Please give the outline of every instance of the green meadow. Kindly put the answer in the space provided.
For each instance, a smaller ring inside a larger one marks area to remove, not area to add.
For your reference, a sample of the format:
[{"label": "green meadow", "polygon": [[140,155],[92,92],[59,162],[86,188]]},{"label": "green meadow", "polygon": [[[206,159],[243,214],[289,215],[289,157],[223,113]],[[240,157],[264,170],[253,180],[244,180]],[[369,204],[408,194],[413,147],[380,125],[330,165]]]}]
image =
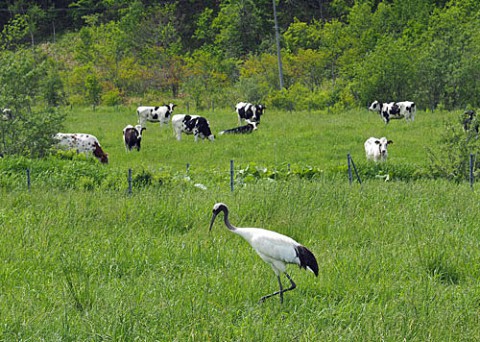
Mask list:
[{"label": "green meadow", "polygon": [[[418,112],[414,122],[392,121],[387,127],[376,114],[363,109],[334,113],[266,111],[258,131],[246,136],[217,136],[216,142],[194,142],[192,135],[176,141],[171,127],[149,123],[144,134],[141,151],[126,153],[122,140],[122,127],[136,122],[135,108],[82,108],[69,110],[64,132],[94,133],[110,157],[108,166],[89,159],[50,157],[43,160],[27,160],[7,157],[0,161],[0,189],[3,203],[0,207],[1,244],[0,293],[0,341],[391,341],[475,341],[480,339],[479,226],[480,204],[477,186],[424,177],[414,180],[402,180],[392,176],[388,182],[374,176],[350,184],[347,173],[347,154],[351,155],[359,170],[377,168],[366,162],[362,143],[370,136],[385,136],[393,141],[385,168],[395,170],[404,166],[414,170],[428,170],[428,148],[434,148],[446,128],[443,122],[457,122],[460,112]],[[241,227],[263,227],[288,235],[309,248],[316,256],[320,269],[318,277],[291,264],[288,269],[298,288],[285,294],[283,305],[276,296],[260,304],[259,298],[278,289],[275,273],[242,238],[229,232],[219,218],[209,233],[212,206],[219,201],[229,204],[231,223]],[[232,108],[199,113],[209,118],[214,133],[237,125],[237,118]],[[147,175],[148,182],[135,182],[131,194],[127,190],[127,171],[131,168],[134,176]],[[289,175],[287,170],[313,170],[313,176]],[[230,160],[235,162],[234,191],[230,191]],[[31,170],[31,188],[25,183],[25,167]],[[261,177],[258,173],[278,171],[281,176]],[[184,113],[180,105],[175,112]]]}]

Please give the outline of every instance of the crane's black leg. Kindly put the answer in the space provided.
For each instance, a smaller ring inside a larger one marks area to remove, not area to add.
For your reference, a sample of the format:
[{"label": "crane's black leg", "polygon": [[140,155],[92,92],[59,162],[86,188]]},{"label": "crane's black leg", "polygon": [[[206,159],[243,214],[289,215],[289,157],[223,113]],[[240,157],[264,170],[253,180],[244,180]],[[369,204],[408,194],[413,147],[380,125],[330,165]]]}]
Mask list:
[{"label": "crane's black leg", "polygon": [[280,290],[271,294],[264,296],[260,299],[260,302],[264,302],[266,299],[279,294],[280,296],[280,302],[283,303],[283,294],[284,292],[292,290],[296,288],[296,285],[289,275],[285,272],[286,277],[290,280],[291,283],[291,287],[287,289],[283,289],[281,281],[280,276],[277,276],[278,281]]}]

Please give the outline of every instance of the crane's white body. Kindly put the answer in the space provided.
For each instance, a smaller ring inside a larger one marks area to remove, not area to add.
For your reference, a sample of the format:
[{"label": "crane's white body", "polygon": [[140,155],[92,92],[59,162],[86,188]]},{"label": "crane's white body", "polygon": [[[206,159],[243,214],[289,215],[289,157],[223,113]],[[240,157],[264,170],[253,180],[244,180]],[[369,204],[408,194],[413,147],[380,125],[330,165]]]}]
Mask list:
[{"label": "crane's white body", "polygon": [[243,237],[253,248],[262,259],[267,263],[271,265],[277,276],[286,271],[286,263],[292,263],[300,266],[300,260],[295,250],[292,246],[299,246],[300,244],[291,238],[276,232],[259,228],[236,228],[233,232]]}]

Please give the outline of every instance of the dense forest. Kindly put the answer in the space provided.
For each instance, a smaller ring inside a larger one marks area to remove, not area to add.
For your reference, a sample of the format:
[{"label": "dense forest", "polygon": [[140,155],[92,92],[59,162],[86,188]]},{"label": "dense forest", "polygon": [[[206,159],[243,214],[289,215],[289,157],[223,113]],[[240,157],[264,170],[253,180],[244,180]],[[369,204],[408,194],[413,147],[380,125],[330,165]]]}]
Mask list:
[{"label": "dense forest", "polygon": [[[347,108],[365,106],[374,100],[387,101],[413,100],[424,110],[480,107],[480,2],[476,0],[322,0],[312,1],[290,0],[206,0],[150,1],[102,0],[53,1],[11,0],[0,2],[0,107],[8,107],[18,114],[29,112],[40,105],[52,110],[63,105],[114,105],[161,104],[168,101],[182,102],[198,109],[233,105],[239,100],[265,103],[267,107],[292,110],[341,110]],[[277,57],[276,28],[279,34],[280,58]],[[279,75],[280,68],[283,72],[282,88]]]}]

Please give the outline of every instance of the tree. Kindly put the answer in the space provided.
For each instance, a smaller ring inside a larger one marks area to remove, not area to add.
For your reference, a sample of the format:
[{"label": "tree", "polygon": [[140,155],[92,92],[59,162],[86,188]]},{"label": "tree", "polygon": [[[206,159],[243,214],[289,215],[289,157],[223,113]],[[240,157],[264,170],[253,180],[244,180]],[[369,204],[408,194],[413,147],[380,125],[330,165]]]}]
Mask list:
[{"label": "tree", "polygon": [[17,15],[11,20],[10,20],[8,24],[4,26],[1,34],[0,47],[2,49],[14,50],[23,46],[23,40],[28,34],[28,25],[25,19],[25,16],[21,16]]},{"label": "tree", "polygon": [[92,73],[86,76],[85,81],[86,97],[89,102],[93,107],[93,109],[100,104],[101,99],[102,87],[98,79],[96,74],[93,71]]},{"label": "tree", "polygon": [[240,58],[244,57],[250,53],[258,53],[264,39],[273,36],[273,29],[271,1],[238,0],[240,1],[224,1],[220,6],[220,10],[217,16],[212,22],[211,28],[215,33],[215,43],[216,47],[224,51],[227,56],[235,58]]},{"label": "tree", "polygon": [[21,49],[15,52],[6,50],[0,52],[0,58],[3,62],[0,66],[0,83],[2,87],[0,94],[0,107],[8,107],[12,112],[12,119],[0,121],[0,132],[1,152],[8,154],[19,154],[34,157],[44,156],[51,145],[51,138],[54,132],[58,132],[64,119],[64,115],[61,110],[50,107],[41,106],[43,100],[41,96],[44,92],[42,82],[48,74],[45,57],[40,52],[29,49]]}]

